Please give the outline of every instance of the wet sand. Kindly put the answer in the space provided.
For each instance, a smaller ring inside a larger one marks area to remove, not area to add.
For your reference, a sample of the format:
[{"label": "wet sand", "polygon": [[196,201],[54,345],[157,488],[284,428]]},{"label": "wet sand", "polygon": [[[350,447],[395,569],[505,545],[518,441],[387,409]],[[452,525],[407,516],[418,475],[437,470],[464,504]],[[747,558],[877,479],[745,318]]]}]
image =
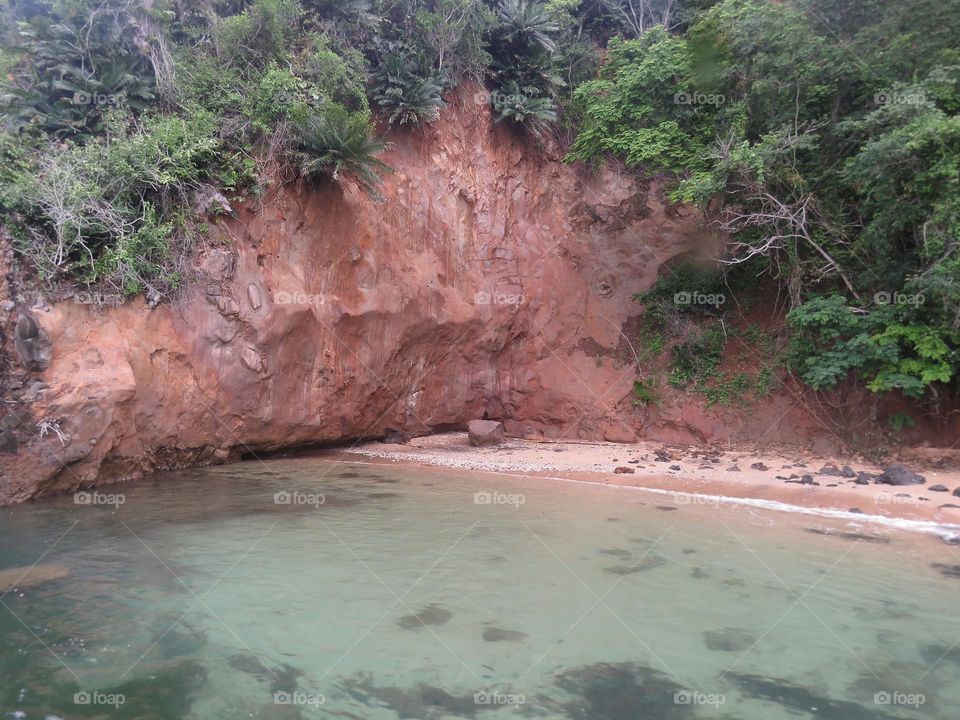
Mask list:
[{"label": "wet sand", "polygon": [[[925,485],[893,486],[878,484],[857,484],[853,478],[819,473],[827,464],[880,475],[881,467],[847,459],[801,455],[723,451],[711,448],[665,446],[661,443],[544,442],[510,438],[501,447],[481,448],[470,446],[466,433],[447,433],[416,438],[405,445],[374,442],[324,453],[329,457],[355,461],[363,459],[439,466],[468,470],[551,477],[707,496],[757,500],[802,507],[939,523],[945,525],[960,524],[960,497],[952,494],[960,485],[960,472],[915,470],[926,479]],[[944,485],[948,492],[930,491],[933,485]],[[814,484],[801,484],[804,474],[809,476]],[[634,471],[616,473],[618,467]]]}]

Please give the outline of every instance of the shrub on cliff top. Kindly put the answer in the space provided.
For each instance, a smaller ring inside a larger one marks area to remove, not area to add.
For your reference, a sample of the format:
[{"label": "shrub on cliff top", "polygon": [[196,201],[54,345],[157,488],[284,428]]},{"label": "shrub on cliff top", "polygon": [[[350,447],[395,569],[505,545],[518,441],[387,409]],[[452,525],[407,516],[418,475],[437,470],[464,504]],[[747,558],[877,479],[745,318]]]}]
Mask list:
[{"label": "shrub on cliff top", "polygon": [[368,117],[361,113],[350,113],[340,106],[332,104],[321,113],[311,114],[296,121],[297,158],[302,174],[308,178],[328,177],[338,182],[343,174],[352,177],[368,192],[376,196],[376,187],[383,181],[380,174],[391,169],[375,156],[387,147],[386,143],[374,136]]}]

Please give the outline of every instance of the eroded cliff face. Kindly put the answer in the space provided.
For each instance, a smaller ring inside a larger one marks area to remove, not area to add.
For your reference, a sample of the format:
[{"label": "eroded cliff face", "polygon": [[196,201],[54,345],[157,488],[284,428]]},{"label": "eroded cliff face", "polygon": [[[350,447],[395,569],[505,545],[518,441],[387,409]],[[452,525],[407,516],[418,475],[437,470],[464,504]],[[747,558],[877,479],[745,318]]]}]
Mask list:
[{"label": "eroded cliff face", "polygon": [[[380,436],[390,427],[414,434],[457,426],[477,416],[504,420],[509,434],[628,441],[644,436],[712,440],[755,431],[748,417],[738,424],[697,408],[636,409],[629,400],[637,369],[613,350],[624,347],[621,329],[640,309],[630,296],[652,284],[661,268],[701,238],[700,216],[691,209],[669,207],[655,183],[641,185],[610,167],[592,175],[539,152],[505,126],[495,125],[469,89],[457,95],[435,125],[419,133],[394,133],[384,160],[396,171],[386,177],[379,203],[348,183],[312,186],[297,182],[275,187],[260,204],[237,208],[236,217],[214,223],[210,243],[195,259],[201,275],[176,303],[150,309],[140,299],[115,308],[64,302],[6,309],[31,316],[50,343],[51,357],[13,383],[26,401],[15,420],[6,419],[8,452],[0,455],[0,501],[9,502],[107,481],[133,478],[154,469],[237,459],[242,455],[286,447]],[[41,433],[36,424],[45,419],[53,422]]]}]

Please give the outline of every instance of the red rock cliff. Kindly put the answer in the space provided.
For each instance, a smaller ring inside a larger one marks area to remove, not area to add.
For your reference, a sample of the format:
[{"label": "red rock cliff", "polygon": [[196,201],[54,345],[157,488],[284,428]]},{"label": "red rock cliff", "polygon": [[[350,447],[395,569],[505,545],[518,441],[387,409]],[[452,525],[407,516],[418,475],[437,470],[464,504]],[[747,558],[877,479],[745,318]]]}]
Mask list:
[{"label": "red rock cliff", "polygon": [[[0,454],[0,500],[8,502],[104,481],[132,478],[152,469],[229,460],[248,452],[382,435],[386,427],[418,432],[454,426],[483,415],[504,420],[509,433],[627,441],[677,423],[650,420],[629,402],[635,368],[602,355],[621,342],[621,326],[639,311],[630,296],[652,284],[659,269],[697,237],[700,218],[693,210],[668,207],[654,183],[642,185],[610,168],[592,175],[545,156],[504,126],[492,125],[488,110],[467,91],[456,96],[435,125],[421,133],[395,133],[384,159],[392,168],[377,203],[350,184],[313,186],[293,182],[274,189],[257,208],[239,208],[237,217],[213,226],[211,247],[199,253],[196,263],[202,274],[176,303],[151,309],[139,300],[109,310],[66,301],[29,310],[53,347],[48,367],[30,372],[19,385],[26,398],[16,453]],[[733,432],[720,421],[701,417],[694,435],[723,437]],[[58,422],[59,431],[38,432],[36,423],[45,418]]]}]

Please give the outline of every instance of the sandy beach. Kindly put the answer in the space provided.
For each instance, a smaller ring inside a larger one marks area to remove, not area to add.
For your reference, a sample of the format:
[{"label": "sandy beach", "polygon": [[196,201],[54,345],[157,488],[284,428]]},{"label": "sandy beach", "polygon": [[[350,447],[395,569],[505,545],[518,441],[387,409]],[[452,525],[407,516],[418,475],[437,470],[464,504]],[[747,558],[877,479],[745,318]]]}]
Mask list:
[{"label": "sandy beach", "polygon": [[842,458],[820,457],[790,453],[729,451],[710,447],[672,446],[651,442],[625,444],[594,442],[547,442],[510,438],[498,447],[471,447],[466,433],[447,433],[416,438],[405,444],[373,442],[328,452],[343,460],[419,464],[474,471],[496,472],[609,484],[704,496],[756,500],[807,508],[938,523],[946,525],[960,524],[960,481],[960,472],[953,470],[933,470],[910,466],[927,480],[923,485],[895,486],[877,483],[857,484],[856,473],[882,474],[884,467]]}]

